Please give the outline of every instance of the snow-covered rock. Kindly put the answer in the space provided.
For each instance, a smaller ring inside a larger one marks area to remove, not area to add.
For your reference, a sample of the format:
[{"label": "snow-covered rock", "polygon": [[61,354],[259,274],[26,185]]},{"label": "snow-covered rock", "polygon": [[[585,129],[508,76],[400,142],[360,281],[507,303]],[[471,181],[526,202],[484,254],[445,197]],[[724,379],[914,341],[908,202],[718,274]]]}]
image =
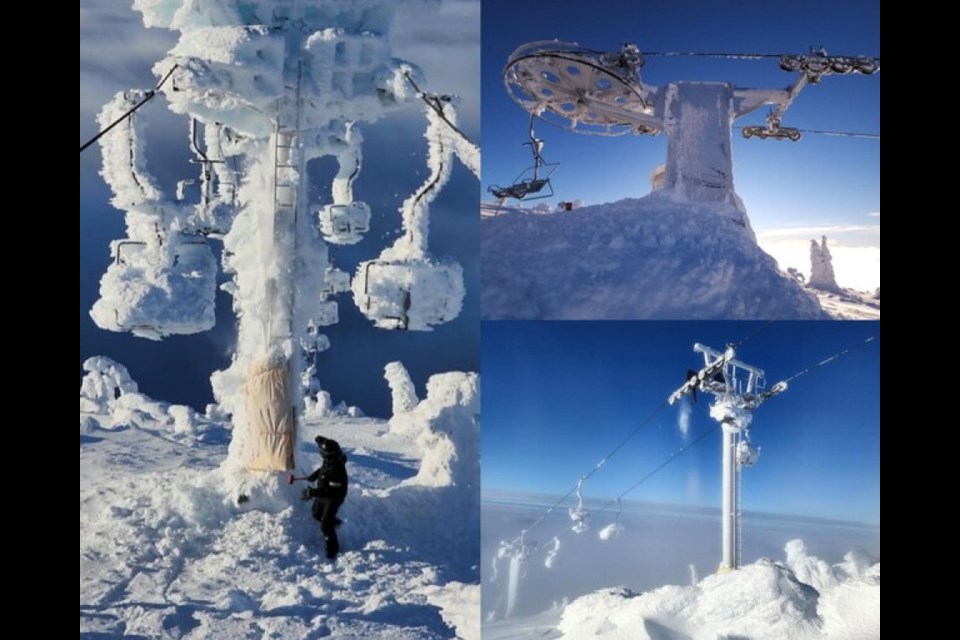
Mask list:
[{"label": "snow-covered rock", "polygon": [[809,286],[820,290],[838,293],[842,292],[836,281],[835,275],[832,263],[832,256],[827,245],[827,237],[823,235],[820,244],[815,239],[811,240],[810,254],[811,268]]}]

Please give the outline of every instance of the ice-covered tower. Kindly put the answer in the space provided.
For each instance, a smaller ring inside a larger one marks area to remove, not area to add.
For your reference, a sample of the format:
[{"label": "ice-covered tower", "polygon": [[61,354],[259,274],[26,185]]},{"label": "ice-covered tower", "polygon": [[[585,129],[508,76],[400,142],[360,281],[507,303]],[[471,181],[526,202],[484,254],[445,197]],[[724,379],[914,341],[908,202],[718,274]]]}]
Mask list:
[{"label": "ice-covered tower", "polygon": [[786,382],[779,382],[768,390],[764,390],[764,371],[735,359],[735,351],[732,345],[721,352],[698,343],[694,345],[694,351],[704,355],[704,367],[698,372],[691,372],[686,383],[670,396],[669,403],[673,404],[689,393],[694,397],[698,390],[715,396],[709,415],[720,423],[722,430],[722,549],[720,571],[738,569],[741,561],[741,532],[740,473],[742,469],[753,465],[759,457],[759,450],[750,443],[749,432],[753,410],[768,399],[785,391],[787,387]]},{"label": "ice-covered tower", "polygon": [[[369,229],[370,207],[353,199],[352,186],[362,166],[362,123],[375,121],[413,97],[429,98],[414,87],[422,78],[417,66],[391,56],[390,30],[401,1],[380,0],[134,0],[146,26],[177,30],[179,42],[154,69],[171,109],[191,118],[190,144],[202,169],[199,205],[183,202],[190,181],[181,182],[175,198],[164,197],[147,171],[137,116],[127,119],[117,135],[103,136],[104,176],[115,191],[114,205],[127,210],[128,239],[112,244],[114,260],[101,284],[101,298],[91,312],[99,326],[159,339],[171,333],[194,333],[212,328],[216,270],[207,237],[223,238],[223,269],[232,279],[223,287],[232,294],[239,322],[237,345],[231,366],[212,377],[219,404],[233,415],[235,428],[228,461],[249,470],[279,470],[293,468],[296,410],[301,403],[300,378],[309,376],[313,355],[330,345],[321,327],[338,322],[337,304],[330,297],[350,289],[350,276],[330,265],[326,243],[353,244]],[[463,289],[459,266],[446,265],[445,280],[432,288],[430,301],[443,307],[442,314],[423,313],[420,293],[407,284],[407,313],[423,320],[399,328],[422,329],[456,318]],[[331,186],[332,202],[322,207],[309,202],[307,162],[328,154],[337,158],[340,168]],[[145,94],[119,94],[101,113],[102,126],[116,119]],[[378,276],[380,281],[402,279],[409,274],[403,270]],[[424,244],[405,258],[428,260]],[[452,103],[443,112],[448,124],[455,121]]]},{"label": "ice-covered tower", "polygon": [[606,136],[667,133],[669,137],[663,188],[688,201],[701,202],[725,201],[743,209],[734,191],[731,130],[734,120],[766,104],[773,107],[765,126],[744,127],[745,137],[799,140],[799,130],[780,126],[780,118],[803,87],[830,73],[875,73],[879,66],[870,58],[829,57],[823,51],[806,56],[782,56],[780,68],[801,73],[793,85],[785,89],[754,89],[737,87],[730,83],[702,82],[674,82],[658,87],[642,83],[640,71],[646,59],[635,44],[624,44],[618,52],[598,52],[573,43],[555,41],[530,42],[515,49],[503,71],[503,81],[512,99],[532,115],[577,133]]}]

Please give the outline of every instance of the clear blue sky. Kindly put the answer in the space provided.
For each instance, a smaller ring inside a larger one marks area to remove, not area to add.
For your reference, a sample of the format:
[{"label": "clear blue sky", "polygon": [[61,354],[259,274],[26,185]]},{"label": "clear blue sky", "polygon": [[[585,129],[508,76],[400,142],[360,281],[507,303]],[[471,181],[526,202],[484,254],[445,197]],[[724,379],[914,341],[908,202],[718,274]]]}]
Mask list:
[{"label": "clear blue sky", "polygon": [[[484,490],[564,494],[654,410],[684,379],[686,370],[702,367],[702,356],[691,351],[695,341],[719,348],[750,335],[764,323],[742,322],[484,322],[482,352],[484,403],[482,454]],[[760,407],[753,417],[752,440],[763,449],[758,465],[744,471],[744,509],[880,523],[880,349],[878,340],[794,381],[787,392]],[[768,325],[738,351],[738,358],[765,370],[770,385],[842,349],[879,333],[879,322],[779,322]],[[611,499],[685,445],[677,427],[678,408],[666,407],[586,483],[586,496]],[[638,488],[627,499],[719,507],[720,435],[717,431]],[[709,418],[707,397],[701,396],[690,416],[690,440],[717,424]]]},{"label": "clear blue sky", "polygon": [[[341,323],[326,330],[333,347],[322,356],[320,380],[336,402],[343,400],[373,415],[390,415],[390,397],[382,367],[391,360],[403,360],[422,395],[428,375],[448,370],[479,370],[479,298],[478,181],[468,170],[458,165],[446,189],[432,206],[431,249],[436,254],[454,256],[463,264],[467,294],[460,318],[431,332],[392,332],[375,329],[357,310],[349,293],[339,296]],[[80,364],[91,355],[106,355],[126,364],[144,392],[160,400],[189,404],[199,409],[212,400],[209,380],[210,372],[228,365],[235,332],[230,296],[220,293],[217,300],[217,328],[201,335],[172,337],[160,343],[98,329],[87,313],[98,296],[99,281],[109,262],[109,241],[124,236],[123,214],[109,206],[109,190],[99,176],[100,150],[96,144],[80,156]],[[145,30],[129,3],[92,0],[81,5],[80,46],[80,141],[95,133],[94,114],[117,91],[155,84],[150,68],[176,41],[176,34],[160,29]],[[399,205],[426,177],[424,131],[426,123],[416,103],[373,126],[364,125],[364,168],[355,186],[355,196],[371,205],[373,216],[371,236],[353,247],[333,247],[330,253],[338,267],[352,274],[359,261],[374,257],[399,234]],[[458,2],[440,8],[440,17],[409,30],[395,42],[397,56],[406,56],[423,66],[430,89],[463,96],[461,127],[473,138],[478,140],[479,8],[475,2]],[[147,120],[151,170],[171,194],[177,179],[196,176],[196,166],[189,163],[186,119],[171,115],[160,97],[140,111]],[[316,205],[329,202],[329,183],[337,168],[329,157],[310,166]],[[438,29],[447,37],[435,38]]]},{"label": "clear blue sky", "polygon": [[[877,1],[851,0],[790,3],[747,0],[726,3],[709,0],[648,0],[640,2],[558,0],[548,3],[525,0],[484,0],[482,39],[483,186],[508,183],[532,161],[526,147],[528,115],[507,96],[500,74],[511,52],[522,43],[554,38],[601,50],[617,50],[623,40],[636,42],[642,51],[807,52],[810,46],[822,46],[837,54],[880,55],[880,10]],[[787,265],[806,269],[804,250],[810,239],[824,233],[851,252],[837,256],[839,281],[863,288],[879,285],[880,141],[809,135],[799,142],[746,140],[734,131],[735,182],[756,230],[771,234],[761,238],[761,245]],[[577,135],[541,122],[537,134],[546,140],[544,155],[549,161],[562,163],[554,179],[555,200],[583,199],[588,205],[648,194],[650,171],[666,159],[666,136],[605,138]],[[803,91],[784,119],[785,126],[878,133],[880,129],[880,76],[832,76]],[[645,83],[659,85],[678,80],[728,81],[744,87],[778,88],[788,86],[796,77],[780,70],[776,60],[734,61],[697,58],[650,58],[641,72]],[[737,124],[762,124],[766,109],[740,120]],[[865,276],[863,260],[870,260],[872,277]]]}]

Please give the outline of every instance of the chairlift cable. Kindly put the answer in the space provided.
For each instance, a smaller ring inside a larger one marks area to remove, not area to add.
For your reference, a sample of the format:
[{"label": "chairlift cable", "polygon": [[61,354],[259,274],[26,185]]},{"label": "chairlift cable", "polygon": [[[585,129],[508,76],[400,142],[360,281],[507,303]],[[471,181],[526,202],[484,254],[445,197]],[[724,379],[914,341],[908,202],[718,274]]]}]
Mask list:
[{"label": "chairlift cable", "polygon": [[[880,133],[856,132],[851,132],[831,130],[807,129],[796,129],[801,133],[817,134],[832,137],[847,137],[880,140]],[[744,129],[744,126],[736,126],[733,128],[740,130]]]},{"label": "chairlift cable", "polygon": [[456,133],[464,140],[470,144],[476,146],[465,133],[450,121],[445,114],[442,108],[438,103],[438,98],[431,99],[424,91],[423,92],[410,75],[409,72],[405,72],[404,76],[414,89],[420,98],[433,110],[437,113],[438,117],[442,120]]},{"label": "chairlift cable", "polygon": [[163,77],[153,90],[147,91],[144,98],[113,122],[99,132],[85,143],[80,146],[80,153],[81,153],[113,128],[131,116],[141,107],[157,95],[157,93],[172,75],[179,65],[175,64]]},{"label": "chairlift cable", "polygon": [[817,369],[839,358],[865,346],[871,342],[877,339],[878,336],[870,336],[862,342],[844,348],[838,352],[790,376],[781,382],[788,383]]},{"label": "chairlift cable", "polygon": [[[773,53],[739,53],[717,52],[700,52],[678,51],[669,52],[657,51],[643,51],[639,53],[646,57],[702,57],[724,59],[749,60],[757,60],[774,58],[778,59],[789,54]],[[880,56],[841,56],[844,57],[869,59],[879,63],[880,61]]]}]

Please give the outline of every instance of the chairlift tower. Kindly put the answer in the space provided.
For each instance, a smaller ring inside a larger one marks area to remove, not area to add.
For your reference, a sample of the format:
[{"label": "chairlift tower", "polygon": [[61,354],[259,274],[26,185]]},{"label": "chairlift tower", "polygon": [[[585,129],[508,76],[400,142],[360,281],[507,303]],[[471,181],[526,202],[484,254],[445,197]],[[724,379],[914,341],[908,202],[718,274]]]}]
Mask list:
[{"label": "chairlift tower", "polygon": [[603,136],[654,134],[666,132],[669,138],[664,188],[696,202],[728,201],[738,205],[734,190],[731,145],[732,121],[768,104],[773,107],[765,127],[744,127],[744,137],[799,140],[799,130],[781,126],[781,118],[802,89],[827,74],[874,73],[879,68],[872,58],[831,56],[820,50],[805,56],[783,56],[779,62],[782,69],[800,74],[794,84],[784,89],[739,88],[729,83],[705,82],[674,82],[661,87],[643,84],[640,73],[646,59],[635,44],[624,44],[618,52],[603,52],[556,40],[527,43],[514,50],[501,76],[510,97],[533,116],[576,133]]},{"label": "chairlift tower", "polygon": [[741,565],[741,519],[740,474],[743,468],[752,466],[759,458],[759,449],[752,446],[749,436],[753,410],[768,399],[785,391],[788,385],[782,381],[765,391],[765,375],[763,370],[736,359],[734,347],[730,345],[722,352],[697,343],[693,349],[704,356],[704,367],[696,372],[689,372],[687,382],[669,397],[669,404],[673,405],[688,393],[695,399],[697,390],[715,396],[709,414],[722,425],[722,553],[720,571],[736,570]]},{"label": "chairlift tower", "polygon": [[[100,327],[155,338],[206,331],[213,326],[216,268],[207,238],[223,239],[223,269],[232,278],[223,288],[233,295],[238,321],[237,345],[230,368],[213,375],[214,393],[236,424],[229,458],[248,470],[275,471],[293,468],[296,415],[315,355],[330,345],[320,328],[338,322],[338,306],[332,297],[351,289],[351,277],[330,264],[328,244],[354,244],[369,230],[370,207],[353,199],[353,185],[363,165],[360,123],[376,121],[421,95],[413,81],[423,77],[417,65],[392,57],[390,31],[400,3],[393,0],[248,0],[216,4],[176,1],[138,4],[146,25],[179,31],[179,41],[155,67],[171,111],[190,117],[190,146],[201,169],[198,205],[185,201],[196,181],[180,181],[175,198],[164,195],[147,169],[139,115],[128,117],[121,127],[102,137],[104,176],[114,191],[114,205],[127,211],[128,239],[112,243],[113,260],[101,284],[101,296],[91,313]],[[422,330],[457,317],[463,292],[462,275],[458,263],[436,265],[427,258],[424,233],[422,248],[376,281],[382,298],[404,298],[403,319],[387,327]],[[307,163],[323,156],[335,156],[340,167],[330,186],[332,204],[311,203]],[[146,92],[118,94],[100,115],[101,126],[120,119]],[[441,270],[428,295],[420,295],[421,281]],[[368,301],[362,310],[379,328],[384,326]],[[444,104],[444,117],[454,122],[453,104]],[[439,314],[419,306],[435,304],[445,305]],[[367,289],[368,269],[356,277]],[[427,228],[425,204],[417,222]]]}]

